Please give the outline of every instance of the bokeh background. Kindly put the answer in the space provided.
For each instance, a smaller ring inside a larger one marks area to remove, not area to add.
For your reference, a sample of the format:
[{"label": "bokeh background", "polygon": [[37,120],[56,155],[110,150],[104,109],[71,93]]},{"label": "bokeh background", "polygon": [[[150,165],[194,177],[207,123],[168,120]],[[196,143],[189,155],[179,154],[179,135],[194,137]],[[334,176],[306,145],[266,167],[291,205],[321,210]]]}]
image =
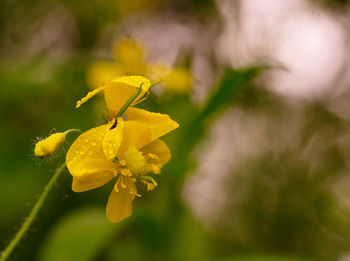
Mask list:
[{"label": "bokeh background", "polygon": [[0,100],[1,125],[0,134],[0,246],[4,248],[18,229],[77,135],[71,133],[63,147],[52,157],[44,160],[34,158],[33,149],[37,137],[47,137],[51,132],[77,128],[85,131],[104,122],[105,109],[102,97],[96,97],[77,110],[74,104],[89,91],[109,79],[119,75],[141,74],[156,80],[170,72],[171,77],[151,91],[149,99],[138,107],[168,114],[180,123],[180,128],[163,138],[172,150],[172,159],[157,178],[159,186],[151,193],[139,188],[143,197],[134,201],[132,216],[119,224],[110,224],[105,217],[105,207],[113,182],[98,189],[82,193],[72,193],[71,178],[67,171],[62,175],[29,232],[9,260],[67,261],[179,260],[260,261],[331,260],[350,261],[350,63],[350,7],[347,0],[137,0],[0,0]]}]

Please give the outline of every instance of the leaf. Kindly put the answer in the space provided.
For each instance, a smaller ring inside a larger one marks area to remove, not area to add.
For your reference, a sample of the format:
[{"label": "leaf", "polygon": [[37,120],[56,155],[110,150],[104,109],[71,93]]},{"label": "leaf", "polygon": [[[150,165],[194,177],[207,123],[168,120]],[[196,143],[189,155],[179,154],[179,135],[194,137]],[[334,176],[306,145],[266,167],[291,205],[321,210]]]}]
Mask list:
[{"label": "leaf", "polygon": [[206,118],[219,109],[232,103],[238,97],[239,93],[243,91],[251,85],[253,81],[258,75],[265,67],[261,66],[257,66],[255,67],[251,67],[239,70],[235,70],[231,69],[227,70],[224,76],[219,84],[218,88],[214,90],[214,91],[209,98],[201,114],[201,119]]},{"label": "leaf", "polygon": [[206,132],[209,128],[205,124],[210,124],[210,120],[213,121],[215,117],[209,117],[218,111],[223,109],[239,99],[241,94],[248,88],[251,88],[253,81],[265,67],[261,66],[256,66],[238,70],[229,69],[226,72],[218,86],[209,97],[201,112],[193,113],[192,118],[187,126],[180,123],[180,129],[183,129],[183,137],[180,138],[179,148],[181,148],[181,155],[188,155],[203,138],[206,134]]},{"label": "leaf", "polygon": [[93,207],[91,206],[76,210],[63,217],[53,228],[49,233],[41,250],[39,260],[44,261],[84,261],[93,260],[93,259],[119,229],[121,225],[110,223],[105,216],[105,209],[101,207]]}]

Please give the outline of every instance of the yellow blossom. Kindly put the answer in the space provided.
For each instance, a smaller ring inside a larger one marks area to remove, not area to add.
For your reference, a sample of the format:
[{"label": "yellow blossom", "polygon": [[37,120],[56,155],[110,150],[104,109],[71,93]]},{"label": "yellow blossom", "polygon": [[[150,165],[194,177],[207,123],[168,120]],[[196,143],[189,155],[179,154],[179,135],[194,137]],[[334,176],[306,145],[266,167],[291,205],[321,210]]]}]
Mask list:
[{"label": "yellow blossom", "polygon": [[162,84],[166,89],[172,92],[181,93],[186,93],[190,92],[193,84],[193,79],[192,75],[190,71],[184,68],[170,68],[160,64],[150,64],[148,67],[148,71],[147,75],[150,75],[150,78],[158,79],[163,77],[164,81]]},{"label": "yellow blossom", "polygon": [[109,81],[119,75],[122,75],[126,73],[124,68],[121,65],[114,62],[108,61],[97,61],[91,65],[88,69],[87,76],[86,80],[88,85],[89,86],[93,89],[98,88],[98,87],[103,85]]},{"label": "yellow blossom", "polygon": [[127,67],[126,70],[130,70],[134,72],[136,74],[143,70],[145,65],[144,60],[145,53],[144,52],[145,48],[139,43],[130,39],[126,39],[113,46],[113,53],[115,58],[117,62]]},{"label": "yellow blossom", "polygon": [[124,121],[121,117],[117,119],[117,125],[112,121],[107,124],[94,128],[80,135],[72,145],[69,150],[66,156],[66,162],[68,170],[73,177],[72,190],[78,192],[85,191],[99,187],[116,177],[116,182],[108,201],[106,211],[107,218],[112,222],[118,222],[130,216],[132,211],[132,202],[136,196],[141,196],[137,193],[137,189],[135,184],[138,180],[146,184],[148,190],[152,190],[157,184],[152,178],[145,174],[152,172],[158,175],[162,166],[169,161],[171,155],[169,149],[165,143],[158,138],[178,127],[178,124],[167,115],[149,112],[145,110],[130,108],[128,111],[128,120]]},{"label": "yellow blossom", "polygon": [[[88,93],[84,98],[77,102],[77,108],[82,104],[101,91],[104,91],[106,105],[112,119],[118,113],[118,118],[112,120],[107,124],[92,129],[80,135],[71,146],[66,156],[66,166],[73,177],[72,190],[78,192],[89,190],[103,185],[116,176],[116,182],[108,201],[106,212],[107,218],[112,222],[118,222],[131,215],[131,204],[135,197],[139,196],[135,183],[139,181],[147,185],[147,190],[153,190],[157,184],[154,179],[146,175],[149,171],[159,175],[161,168],[170,158],[170,152],[166,144],[158,138],[177,128],[178,124],[165,114],[153,113],[142,109],[125,106],[134,105],[141,101],[151,85],[147,78],[140,76],[122,76],[114,79],[103,86]],[[127,119],[125,122],[121,116],[124,112]]]},{"label": "yellow blossom", "polygon": [[98,61],[92,64],[87,73],[87,83],[91,89],[95,89],[106,83],[117,76],[138,74],[145,75],[154,80],[164,79],[162,86],[167,90],[171,91],[171,92],[186,93],[190,92],[193,81],[191,72],[187,69],[183,68],[173,68],[157,63],[146,63],[146,57],[145,48],[140,43],[130,39],[126,39],[114,45],[113,50],[115,61]]}]

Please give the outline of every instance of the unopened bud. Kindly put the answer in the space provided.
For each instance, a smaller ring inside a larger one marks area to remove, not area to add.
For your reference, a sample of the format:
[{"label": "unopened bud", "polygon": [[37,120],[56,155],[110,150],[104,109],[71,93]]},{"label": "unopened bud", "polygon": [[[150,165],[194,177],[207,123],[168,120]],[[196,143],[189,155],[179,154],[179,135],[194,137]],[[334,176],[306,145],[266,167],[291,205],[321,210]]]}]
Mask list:
[{"label": "unopened bud", "polygon": [[54,153],[62,144],[65,140],[66,134],[64,133],[55,133],[44,139],[42,140],[37,143],[36,144],[34,150],[34,155],[38,157],[43,157],[48,156]]}]

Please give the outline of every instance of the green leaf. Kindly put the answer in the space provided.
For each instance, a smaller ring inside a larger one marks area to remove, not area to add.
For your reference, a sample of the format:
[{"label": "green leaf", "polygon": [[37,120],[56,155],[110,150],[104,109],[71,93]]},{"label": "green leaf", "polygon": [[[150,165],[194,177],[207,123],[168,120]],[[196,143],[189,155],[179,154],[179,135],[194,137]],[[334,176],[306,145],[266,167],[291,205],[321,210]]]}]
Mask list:
[{"label": "green leaf", "polygon": [[100,207],[91,207],[91,206],[76,210],[63,217],[53,228],[49,233],[42,249],[39,260],[44,261],[50,260],[51,261],[85,261],[92,260],[105,246],[111,238],[119,229],[121,225],[110,223],[105,216],[105,209]]},{"label": "green leaf", "polygon": [[216,111],[232,103],[238,96],[241,92],[248,88],[252,85],[253,81],[258,75],[265,67],[261,66],[257,66],[255,67],[251,67],[239,70],[235,70],[231,69],[227,70],[218,87],[214,91],[208,100],[201,114],[201,120],[209,116]]},{"label": "green leaf", "polygon": [[[183,130],[183,136],[179,138],[178,148],[181,148],[181,155],[188,155],[203,138],[206,134],[208,124],[215,119],[212,115],[220,110],[222,110],[236,101],[240,99],[240,95],[248,88],[251,88],[254,80],[263,69],[268,67],[257,66],[255,67],[251,67],[239,70],[228,69],[224,75],[218,86],[209,97],[205,105],[201,111],[197,113],[195,112],[192,113],[192,118],[187,126],[183,124],[179,124]],[[183,165],[183,169],[187,169],[187,166]],[[178,167],[182,165],[177,162]]]}]

